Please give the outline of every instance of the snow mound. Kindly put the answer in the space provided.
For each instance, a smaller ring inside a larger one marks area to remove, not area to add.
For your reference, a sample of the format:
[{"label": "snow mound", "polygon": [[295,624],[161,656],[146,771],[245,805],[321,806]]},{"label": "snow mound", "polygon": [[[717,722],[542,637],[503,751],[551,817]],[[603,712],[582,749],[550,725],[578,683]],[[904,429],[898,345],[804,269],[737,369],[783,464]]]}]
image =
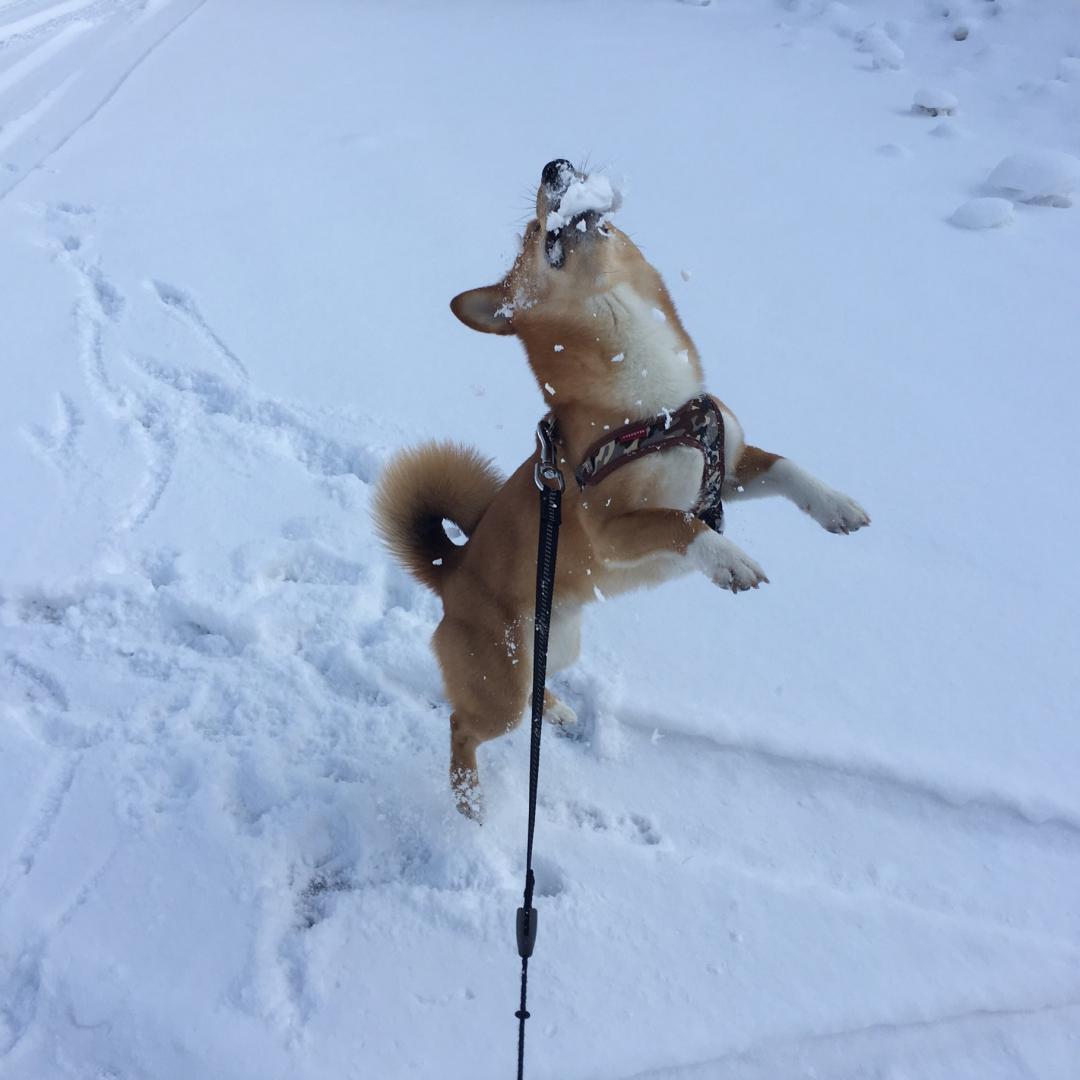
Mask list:
[{"label": "snow mound", "polygon": [[929,134],[937,138],[946,139],[964,139],[972,137],[969,130],[950,119],[946,119],[937,124],[930,130]]},{"label": "snow mound", "polygon": [[1064,152],[1047,150],[1012,155],[1002,160],[991,172],[986,183],[987,190],[1022,202],[1059,207],[1072,206],[1072,193],[1080,184],[1080,159]]},{"label": "snow mound", "polygon": [[548,212],[546,228],[549,232],[563,227],[570,223],[574,217],[586,212],[593,211],[602,214],[611,213],[618,209],[621,202],[621,194],[606,176],[594,174],[580,179],[576,178],[572,181],[562,196],[558,210]]},{"label": "snow mound", "polygon": [[929,116],[950,115],[954,113],[959,104],[957,97],[950,92],[936,88],[925,87],[915,93],[913,100],[913,111]]},{"label": "snow mound", "polygon": [[999,227],[1011,223],[1014,219],[1014,205],[1007,199],[996,197],[981,197],[967,201],[958,208],[949,219],[950,223],[960,228],[976,230]]},{"label": "snow mound", "polygon": [[885,30],[875,26],[864,30],[855,35],[855,40],[858,51],[870,54],[872,68],[879,70],[899,70],[903,65],[905,57],[904,51],[896,43]]}]

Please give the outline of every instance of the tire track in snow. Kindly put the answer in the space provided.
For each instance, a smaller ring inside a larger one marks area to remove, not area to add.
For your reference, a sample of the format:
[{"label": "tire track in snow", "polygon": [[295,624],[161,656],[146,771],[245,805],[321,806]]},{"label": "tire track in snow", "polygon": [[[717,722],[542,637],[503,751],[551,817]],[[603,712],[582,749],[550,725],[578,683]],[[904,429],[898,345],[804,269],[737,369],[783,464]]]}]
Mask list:
[{"label": "tire track in snow", "polygon": [[726,742],[707,734],[683,730],[668,726],[666,721],[640,715],[630,714],[623,717],[627,726],[645,734],[658,733],[660,737],[701,744],[716,753],[750,756],[778,767],[805,770],[850,781],[859,781],[934,803],[955,812],[988,817],[1005,817],[1034,830],[1059,830],[1080,839],[1080,820],[1064,807],[1046,815],[1037,815],[1004,794],[990,793],[970,796],[938,786],[929,780],[895,773],[869,765],[855,765],[793,754],[751,743]]},{"label": "tire track in snow", "polygon": [[8,68],[0,77],[0,95],[8,92],[45,63],[74,43],[81,35],[91,28],[91,23],[75,22],[65,27],[61,31]]},{"label": "tire track in snow", "polygon": [[[186,0],[187,10],[177,18],[175,12],[185,6],[184,0],[172,0],[167,4],[160,6],[147,22],[148,29],[139,37],[148,38],[148,43],[142,44],[134,56],[125,60],[121,73],[111,83],[104,74],[90,80],[89,95],[98,89],[97,84],[104,80],[107,88],[88,112],[83,114],[77,123],[52,140],[45,150],[36,154],[33,160],[9,178],[6,188],[0,178],[0,203],[21,186],[23,182],[84,129],[113,99],[139,67],[205,4],[207,0]],[[41,46],[36,53],[37,59],[32,67],[37,67],[52,55],[41,58],[41,50],[47,46]],[[20,80],[29,74],[29,69],[18,74]],[[165,23],[163,30],[157,28],[157,23]],[[80,79],[81,86],[86,81]],[[87,28],[94,24],[86,23]]]},{"label": "tire track in snow", "polygon": [[[919,1076],[919,1070],[910,1074],[904,1069],[893,1069],[896,1057],[902,1053],[905,1043],[919,1039],[919,1049],[931,1037],[959,1027],[958,1063],[970,1064],[973,1043],[982,1036],[998,1045],[1002,1042],[1001,1022],[1021,1022],[1049,1015],[1074,1013],[1080,1024],[1080,1000],[1064,1000],[1005,1009],[979,1009],[944,1015],[820,1032],[808,1032],[793,1038],[775,1039],[709,1059],[636,1072],[622,1080],[774,1080],[778,1077],[819,1075],[866,1076]],[[851,1071],[856,1061],[861,1067],[860,1072]]]},{"label": "tire track in snow", "polygon": [[59,100],[70,85],[74,77],[71,77],[47,93],[23,113],[0,126],[0,153],[4,153],[12,145],[24,134],[33,128],[34,124]]},{"label": "tire track in snow", "polygon": [[[1080,833],[1067,821],[1032,821],[1013,807],[982,803],[955,804],[934,791],[868,770],[844,768],[737,744],[728,745],[702,734],[673,731],[666,734],[676,749],[667,766],[679,772],[686,784],[730,784],[731,795],[714,824],[703,829],[673,811],[682,839],[664,840],[664,849],[717,866],[719,872],[759,880],[781,891],[817,894],[832,904],[906,912],[1022,942],[1043,952],[1068,953],[1080,961],[1080,917],[1065,900],[1068,879],[1080,871]],[[1063,888],[1046,894],[991,889],[994,873],[981,854],[991,842],[1016,875],[1061,883]],[[939,839],[939,853],[925,853],[918,840],[930,828]],[[776,806],[780,815],[770,830],[757,825],[767,806]],[[688,749],[697,760],[713,759],[705,768],[687,771],[681,764]],[[644,739],[657,729],[651,719],[646,724],[631,720],[626,725]],[[843,843],[821,844],[813,839],[830,834],[844,837]],[[588,814],[579,827],[595,829]]]},{"label": "tire track in snow", "polygon": [[97,0],[67,0],[67,2],[52,5],[33,14],[25,16],[11,23],[0,25],[0,46],[13,39],[31,35],[34,31],[48,29],[54,24],[75,12],[99,5]]}]

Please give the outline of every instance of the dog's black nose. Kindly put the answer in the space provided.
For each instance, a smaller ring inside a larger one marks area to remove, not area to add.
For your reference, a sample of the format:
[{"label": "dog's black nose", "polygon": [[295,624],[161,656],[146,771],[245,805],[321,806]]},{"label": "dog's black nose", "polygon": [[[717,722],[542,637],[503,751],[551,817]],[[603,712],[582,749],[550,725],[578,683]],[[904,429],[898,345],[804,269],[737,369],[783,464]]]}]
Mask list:
[{"label": "dog's black nose", "polygon": [[544,185],[554,190],[561,191],[567,187],[574,170],[572,165],[567,159],[554,159],[544,166],[541,179]]}]

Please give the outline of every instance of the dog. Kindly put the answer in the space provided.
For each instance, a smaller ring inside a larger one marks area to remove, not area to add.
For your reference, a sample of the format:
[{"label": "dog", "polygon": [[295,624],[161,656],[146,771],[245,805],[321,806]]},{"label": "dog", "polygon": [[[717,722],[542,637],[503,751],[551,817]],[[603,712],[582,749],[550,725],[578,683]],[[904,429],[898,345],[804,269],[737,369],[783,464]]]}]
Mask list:
[{"label": "dog", "polygon": [[[456,295],[450,309],[469,329],[519,338],[548,407],[560,468],[573,474],[564,495],[548,659],[551,674],[572,664],[579,654],[581,610],[599,594],[609,596],[696,571],[734,594],[769,581],[759,564],[719,532],[719,509],[727,502],[767,495],[783,495],[832,533],[850,533],[869,524],[869,516],[853,499],[827,486],[790,460],[746,443],[740,423],[723,402],[704,393],[701,361],[659,274],[610,218],[618,202],[607,182],[558,159],[545,165],[536,197],[536,215],[526,227],[514,265],[500,282]],[[468,817],[483,816],[476,748],[519,724],[530,692],[539,502],[534,481],[535,454],[506,479],[476,450],[451,442],[433,442],[399,453],[382,473],[374,502],[376,525],[389,549],[417,579],[440,595],[444,613],[433,640],[451,706],[450,777],[456,807]],[[545,689],[545,717],[568,728],[577,719],[568,707]],[[443,521],[453,522],[468,539],[460,546],[448,537]]]}]

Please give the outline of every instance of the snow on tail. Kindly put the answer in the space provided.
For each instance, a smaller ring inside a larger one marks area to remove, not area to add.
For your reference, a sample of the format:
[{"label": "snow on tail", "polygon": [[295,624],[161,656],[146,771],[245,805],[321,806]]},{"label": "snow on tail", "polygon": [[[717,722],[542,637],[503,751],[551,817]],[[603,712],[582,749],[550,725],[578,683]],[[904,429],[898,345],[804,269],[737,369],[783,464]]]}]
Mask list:
[{"label": "snow on tail", "polygon": [[495,465],[472,448],[450,442],[431,442],[402,452],[392,459],[382,473],[374,501],[376,527],[391,552],[422,583],[439,593],[443,577],[456,563],[462,550],[449,539],[443,525],[444,518],[450,520],[468,536],[474,529],[504,482]]}]

